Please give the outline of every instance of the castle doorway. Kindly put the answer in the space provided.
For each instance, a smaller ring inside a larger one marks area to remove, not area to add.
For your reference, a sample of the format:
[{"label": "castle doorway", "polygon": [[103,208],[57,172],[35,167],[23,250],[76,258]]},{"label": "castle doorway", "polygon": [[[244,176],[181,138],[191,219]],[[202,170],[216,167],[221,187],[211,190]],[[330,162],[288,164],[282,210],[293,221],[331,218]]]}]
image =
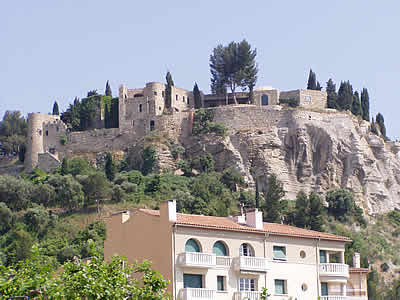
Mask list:
[{"label": "castle doorway", "polygon": [[261,98],[261,102],[262,106],[264,106],[268,105],[268,95],[264,94],[263,94]]}]

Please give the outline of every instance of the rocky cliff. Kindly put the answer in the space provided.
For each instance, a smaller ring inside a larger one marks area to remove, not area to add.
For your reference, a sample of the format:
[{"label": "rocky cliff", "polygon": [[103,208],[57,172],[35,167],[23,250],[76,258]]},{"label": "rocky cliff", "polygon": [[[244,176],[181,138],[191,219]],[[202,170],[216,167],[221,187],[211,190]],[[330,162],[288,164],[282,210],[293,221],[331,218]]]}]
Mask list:
[{"label": "rocky cliff", "polygon": [[278,106],[271,107],[235,106],[215,108],[214,121],[225,125],[229,130],[229,135],[225,138],[208,135],[208,136],[189,137],[182,140],[188,156],[197,157],[205,152],[209,152],[214,156],[217,170],[232,166],[239,169],[252,187],[257,181],[261,190],[265,190],[268,175],[274,173],[284,184],[289,199],[294,199],[300,190],[307,192],[314,191],[322,194],[331,189],[341,187],[350,189],[355,194],[358,203],[369,215],[400,208],[400,162],[399,155],[400,143],[388,142],[370,132],[368,122],[358,119],[349,113],[332,111],[312,112],[302,110],[284,109]]}]

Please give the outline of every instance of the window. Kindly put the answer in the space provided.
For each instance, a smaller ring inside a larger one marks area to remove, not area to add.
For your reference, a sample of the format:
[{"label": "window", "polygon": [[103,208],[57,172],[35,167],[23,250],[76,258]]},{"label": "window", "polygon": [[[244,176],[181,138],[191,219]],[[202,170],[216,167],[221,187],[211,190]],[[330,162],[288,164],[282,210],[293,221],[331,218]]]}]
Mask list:
[{"label": "window", "polygon": [[45,133],[46,135],[47,137],[48,135],[48,131],[47,129]]},{"label": "window", "polygon": [[187,104],[189,104],[190,99],[191,98],[187,97]]},{"label": "window", "polygon": [[132,127],[134,127],[135,123],[134,119],[133,121],[132,119]]},{"label": "window", "polygon": [[218,241],[214,244],[213,249],[213,253],[217,255],[218,256],[227,256],[227,251],[226,247],[224,243],[220,241]]},{"label": "window", "polygon": [[178,100],[178,95],[176,93],[176,100]]},{"label": "window", "polygon": [[255,285],[255,280],[250,278],[240,278],[239,281],[239,287],[240,291],[254,291],[256,290]]},{"label": "window", "polygon": [[52,154],[55,154],[56,153],[56,149],[54,148],[49,148],[49,152]]},{"label": "window", "polygon": [[250,245],[245,243],[240,246],[239,253],[240,256],[254,256],[254,251]]},{"label": "window", "polygon": [[199,244],[193,239],[189,239],[186,243],[185,248],[185,252],[201,252],[200,249]]},{"label": "window", "polygon": [[307,291],[308,287],[307,284],[303,283],[301,286],[302,291],[305,291],[303,292]]},{"label": "window", "polygon": [[155,122],[156,121],[152,120],[150,122],[150,131],[153,131],[155,128]]},{"label": "window", "polygon": [[184,288],[203,288],[203,279],[201,274],[184,274]]},{"label": "window", "polygon": [[164,99],[165,95],[165,91],[162,91],[162,96]]},{"label": "window", "polygon": [[156,97],[157,93],[157,92],[155,91],[153,92]]},{"label": "window", "polygon": [[185,102],[185,96],[182,96],[183,102]]},{"label": "window", "polygon": [[268,104],[268,95],[264,95],[266,94],[262,95],[261,100],[263,101],[261,101],[263,106],[269,105]]},{"label": "window", "polygon": [[275,294],[283,295],[287,294],[287,291],[286,280],[276,279],[275,282]]},{"label": "window", "polygon": [[217,290],[220,291],[226,291],[226,277],[224,276],[217,276]]},{"label": "window", "polygon": [[327,254],[325,250],[320,250],[320,263],[327,263]]},{"label": "window", "polygon": [[136,94],[135,93],[134,98],[139,97],[143,97],[143,94]]},{"label": "window", "polygon": [[142,112],[142,104],[139,104],[139,112]]},{"label": "window", "polygon": [[321,296],[328,296],[328,284],[325,282],[321,282]]},{"label": "window", "polygon": [[301,250],[300,253],[300,257],[304,259],[306,256],[306,252],[303,250]]},{"label": "window", "polygon": [[162,106],[159,106],[159,110],[160,112],[162,108],[160,107]]},{"label": "window", "polygon": [[273,246],[273,255],[274,255],[273,259],[276,260],[286,260],[286,247],[282,246]]},{"label": "window", "polygon": [[311,101],[311,96],[305,96],[305,102],[306,102],[310,103]]}]

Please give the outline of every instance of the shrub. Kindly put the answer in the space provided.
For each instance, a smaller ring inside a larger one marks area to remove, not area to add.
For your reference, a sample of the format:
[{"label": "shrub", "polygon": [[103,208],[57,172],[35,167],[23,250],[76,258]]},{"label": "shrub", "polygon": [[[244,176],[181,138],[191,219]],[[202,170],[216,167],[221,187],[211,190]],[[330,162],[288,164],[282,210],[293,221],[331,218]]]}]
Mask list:
[{"label": "shrub", "polygon": [[152,173],[153,169],[154,169],[157,158],[157,153],[155,147],[152,145],[147,147],[143,150],[142,159],[143,157],[143,162],[142,171],[143,175],[148,175],[146,174]]},{"label": "shrub", "polygon": [[382,272],[387,272],[389,269],[390,268],[388,264],[386,262],[382,264],[381,265],[380,267]]},{"label": "shrub", "polygon": [[185,151],[185,148],[181,146],[177,146],[172,149],[171,153],[174,159],[178,159]]},{"label": "shrub", "polygon": [[201,108],[195,112],[194,116],[192,133],[195,135],[205,134],[210,133],[214,133],[219,136],[226,136],[227,132],[227,130],[222,124],[216,123],[213,122],[214,116],[214,110],[210,109],[205,109]]},{"label": "shrub", "polygon": [[295,108],[295,107],[299,106],[298,100],[297,100],[294,98],[280,98],[279,100],[280,104],[286,104],[287,106]]},{"label": "shrub", "polygon": [[68,138],[66,134],[64,132],[60,137],[60,142],[62,145],[66,145],[68,140]]}]

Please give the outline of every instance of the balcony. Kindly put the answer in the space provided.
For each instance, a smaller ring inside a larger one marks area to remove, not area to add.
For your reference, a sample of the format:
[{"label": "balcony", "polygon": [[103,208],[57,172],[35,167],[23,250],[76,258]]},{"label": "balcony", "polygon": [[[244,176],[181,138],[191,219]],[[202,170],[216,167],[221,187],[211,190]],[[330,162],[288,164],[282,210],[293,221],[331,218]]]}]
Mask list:
[{"label": "balcony", "polygon": [[197,252],[184,252],[180,254],[179,254],[177,262],[182,266],[193,267],[208,268],[215,267],[216,265],[216,255],[214,254],[205,253]]},{"label": "balcony", "polygon": [[179,299],[184,300],[214,300],[215,298],[216,291],[214,290],[207,289],[201,288],[185,288],[180,290],[179,295]]},{"label": "balcony", "polygon": [[[321,263],[323,264],[319,264],[319,268],[320,276],[327,277],[340,277],[349,278],[349,267],[347,264],[339,263]],[[340,300],[342,299],[341,297]],[[332,299],[327,299],[330,300]]]},{"label": "balcony", "polygon": [[228,256],[216,256],[216,266],[219,267],[226,268],[230,268],[232,260],[232,258]]},{"label": "balcony", "polygon": [[260,298],[261,293],[260,292],[252,291],[241,291],[239,292],[235,292],[234,296],[234,300],[259,300]]},{"label": "balcony", "polygon": [[349,298],[345,296],[322,296],[321,295],[320,300],[349,300]]},{"label": "balcony", "polygon": [[237,270],[244,271],[267,272],[268,268],[268,263],[266,258],[260,257],[245,256],[241,256],[236,258],[236,263],[235,261],[236,268]]}]

